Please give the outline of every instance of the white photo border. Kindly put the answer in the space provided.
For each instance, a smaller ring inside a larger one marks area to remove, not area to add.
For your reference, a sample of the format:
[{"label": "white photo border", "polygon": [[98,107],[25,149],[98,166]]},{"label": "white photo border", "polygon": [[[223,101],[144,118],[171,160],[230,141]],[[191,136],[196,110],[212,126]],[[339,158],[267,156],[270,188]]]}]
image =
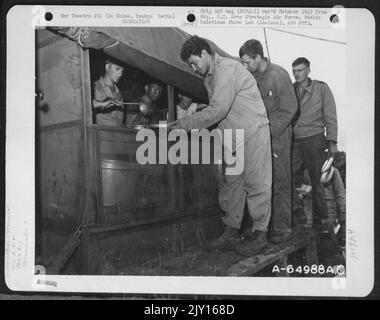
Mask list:
[{"label": "white photo border", "polygon": [[[346,135],[347,167],[347,257],[345,278],[268,278],[246,277],[239,278],[215,277],[78,276],[49,275],[45,276],[34,276],[35,247],[34,211],[35,205],[35,63],[35,31],[33,24],[40,24],[38,12],[42,10],[50,11],[55,15],[63,7],[57,6],[25,6],[17,5],[8,12],[7,22],[6,141],[6,230],[5,280],[9,289],[15,291],[80,292],[180,294],[270,295],[307,296],[366,296],[371,292],[374,284],[374,193],[373,185],[374,169],[375,53],[375,19],[368,9],[345,9],[345,26],[347,34],[347,99],[354,101],[358,108],[354,110],[347,110],[348,129]],[[184,16],[192,8],[180,7],[170,7]],[[70,22],[70,26],[86,26],[86,20],[79,19]],[[129,10],[160,10],[160,7],[130,7]],[[67,9],[85,12],[91,7],[66,7]],[[16,252],[21,257],[19,263],[15,263],[13,257]],[[46,280],[45,285],[35,284],[42,277]],[[171,25],[165,22],[165,26],[178,27],[178,20]],[[61,21],[53,21],[59,26],[64,26]],[[108,8],[117,11],[118,7]]]}]

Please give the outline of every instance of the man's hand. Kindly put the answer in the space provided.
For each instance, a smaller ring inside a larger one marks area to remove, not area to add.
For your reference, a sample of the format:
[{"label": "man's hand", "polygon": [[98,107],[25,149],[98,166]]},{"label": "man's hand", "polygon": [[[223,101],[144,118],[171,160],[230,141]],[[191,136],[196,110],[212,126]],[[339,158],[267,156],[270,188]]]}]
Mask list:
[{"label": "man's hand", "polygon": [[208,106],[207,104],[199,103],[198,102],[196,109],[196,111],[200,111],[204,109]]},{"label": "man's hand", "polygon": [[173,129],[180,129],[181,127],[180,128],[180,124],[179,120],[176,120],[176,121],[169,123],[168,124],[168,129],[172,130]]},{"label": "man's hand", "polygon": [[97,113],[101,113],[110,105],[112,105],[112,102],[109,100],[103,101],[99,101],[94,99],[93,102],[94,111]]},{"label": "man's hand", "polygon": [[105,108],[106,111],[109,108],[114,108],[116,110],[123,111],[123,106],[122,101],[121,101],[114,99],[110,98],[110,99],[106,105]]},{"label": "man's hand", "polygon": [[332,141],[329,141],[328,150],[331,157],[335,157],[335,155],[338,151],[338,150],[336,142]]},{"label": "man's hand", "polygon": [[168,124],[168,129],[182,129],[186,131],[186,132],[190,132],[193,128],[194,129],[192,126],[192,116],[186,116],[182,118]]},{"label": "man's hand", "polygon": [[122,102],[111,99],[106,99],[108,100],[102,101],[94,100],[93,104],[95,109],[100,113],[105,111],[109,108],[114,106],[118,106],[120,107],[122,106]]},{"label": "man's hand", "polygon": [[113,104],[114,105],[120,107],[122,107],[122,101],[114,100],[116,99],[111,99],[111,100]]}]

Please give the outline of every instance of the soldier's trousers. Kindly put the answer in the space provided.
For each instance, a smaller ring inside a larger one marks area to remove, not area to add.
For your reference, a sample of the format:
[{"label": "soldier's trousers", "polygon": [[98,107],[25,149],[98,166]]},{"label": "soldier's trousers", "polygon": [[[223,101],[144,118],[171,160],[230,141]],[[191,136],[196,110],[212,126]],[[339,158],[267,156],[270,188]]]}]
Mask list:
[{"label": "soldier's trousers", "polygon": [[[317,217],[321,219],[328,217],[328,211],[324,195],[323,185],[320,181],[321,175],[321,170],[326,157],[325,150],[327,147],[326,139],[323,133],[314,136],[303,138],[294,139],[292,146],[292,166],[294,186],[295,188],[297,177],[303,176],[304,170],[307,169],[309,174],[312,186],[313,202],[313,209],[314,217]],[[298,203],[299,200],[294,189],[293,203],[294,207],[300,207]]]},{"label": "soldier's trousers", "polygon": [[279,138],[272,135],[272,152],[273,174],[272,199],[272,225],[273,231],[282,233],[291,232],[291,222],[292,208],[291,204],[292,198],[292,181],[291,156],[292,128],[288,127]]},{"label": "soldier's trousers", "polygon": [[224,179],[219,182],[219,202],[220,206],[226,213],[222,220],[224,224],[232,227],[238,229],[240,228],[243,216],[245,204],[247,200],[248,209],[253,221],[252,230],[256,230],[267,231],[271,210],[272,164],[269,124],[265,124],[252,136],[247,139],[244,144],[244,168],[242,173],[238,175],[225,175]]}]

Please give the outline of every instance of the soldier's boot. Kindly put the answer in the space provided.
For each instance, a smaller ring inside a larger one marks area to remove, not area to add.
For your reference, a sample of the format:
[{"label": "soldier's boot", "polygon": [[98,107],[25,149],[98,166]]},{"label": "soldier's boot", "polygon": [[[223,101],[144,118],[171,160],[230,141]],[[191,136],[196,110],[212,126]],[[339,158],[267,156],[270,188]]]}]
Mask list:
[{"label": "soldier's boot", "polygon": [[234,246],[234,250],[238,253],[245,256],[252,256],[256,254],[260,251],[265,247],[266,247],[268,243],[267,238],[267,232],[265,231],[255,230],[253,234],[242,241],[238,244]]},{"label": "soldier's boot", "polygon": [[274,244],[278,244],[290,240],[294,235],[291,230],[289,230],[284,231],[274,231],[270,234],[269,239],[270,242]]},{"label": "soldier's boot", "polygon": [[213,249],[230,250],[234,244],[240,241],[240,238],[238,234],[238,229],[233,228],[229,226],[226,226],[226,228],[224,232],[215,240],[209,244],[208,249]]}]

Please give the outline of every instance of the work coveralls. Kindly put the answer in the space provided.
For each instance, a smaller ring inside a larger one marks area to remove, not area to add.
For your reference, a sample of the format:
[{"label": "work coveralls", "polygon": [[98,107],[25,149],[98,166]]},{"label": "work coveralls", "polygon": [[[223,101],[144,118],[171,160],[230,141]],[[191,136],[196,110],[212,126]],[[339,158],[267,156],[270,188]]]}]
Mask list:
[{"label": "work coveralls", "polygon": [[272,150],[273,177],[272,196],[272,227],[274,232],[283,233],[289,233],[291,230],[291,222],[292,208],[291,204],[292,196],[291,163],[292,121],[298,109],[298,104],[297,99],[292,82],[286,70],[281,67],[267,60],[267,65],[264,71],[254,73],[265,106],[267,111],[270,123]]},{"label": "work coveralls", "polygon": [[270,141],[270,134],[265,107],[260,95],[255,78],[238,62],[228,58],[223,58],[215,54],[215,59],[203,81],[209,96],[209,105],[204,109],[189,116],[179,119],[179,126],[187,130],[207,128],[217,123],[222,132],[226,129],[244,129],[244,143],[236,147],[235,134],[232,141],[233,150],[238,154],[238,148],[244,148],[244,159],[240,159],[244,164],[244,169],[239,175],[228,175],[220,182],[219,191],[219,204],[226,213],[222,220],[224,224],[237,229],[241,226],[246,199],[248,205],[248,209],[253,221],[252,230],[267,231],[271,209],[271,195],[272,167]]}]

